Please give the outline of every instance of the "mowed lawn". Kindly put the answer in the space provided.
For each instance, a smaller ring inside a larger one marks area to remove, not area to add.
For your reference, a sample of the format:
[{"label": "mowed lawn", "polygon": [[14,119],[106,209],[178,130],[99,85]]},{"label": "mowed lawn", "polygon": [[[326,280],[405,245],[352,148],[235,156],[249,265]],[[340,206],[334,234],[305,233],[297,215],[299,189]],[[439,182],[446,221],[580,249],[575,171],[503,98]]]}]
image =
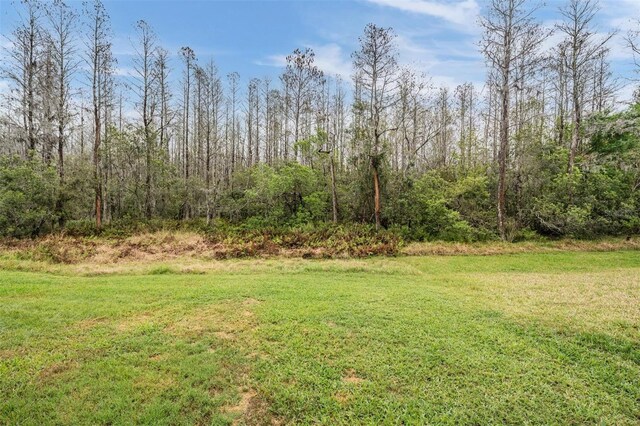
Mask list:
[{"label": "mowed lawn", "polygon": [[0,424],[416,424],[640,424],[640,252],[569,253],[347,260],[274,260],[255,267],[246,260],[226,269],[204,273],[175,273],[171,267],[150,268],[151,274],[83,276],[60,267],[55,274],[0,270]]}]

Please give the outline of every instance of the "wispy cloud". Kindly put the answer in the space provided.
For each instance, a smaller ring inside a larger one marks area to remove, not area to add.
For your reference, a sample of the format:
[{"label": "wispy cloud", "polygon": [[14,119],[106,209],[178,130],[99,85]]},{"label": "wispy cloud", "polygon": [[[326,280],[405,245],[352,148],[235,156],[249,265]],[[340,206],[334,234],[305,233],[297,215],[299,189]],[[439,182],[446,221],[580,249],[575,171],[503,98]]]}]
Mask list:
[{"label": "wispy cloud", "polygon": [[323,45],[310,46],[316,54],[315,61],[317,65],[325,74],[333,76],[337,75],[343,78],[348,78],[352,71],[352,64],[348,54],[344,52],[341,46],[335,43],[332,43]]},{"label": "wispy cloud", "polygon": [[600,4],[600,9],[599,13],[603,19],[604,22],[612,28],[625,32],[631,29],[638,29],[638,20],[640,20],[640,10],[638,0],[602,0]]},{"label": "wispy cloud", "polygon": [[118,66],[113,70],[113,74],[116,76],[121,77],[134,77],[138,75],[134,68],[133,67],[123,66]]},{"label": "wispy cloud", "polygon": [[474,25],[480,10],[480,6],[476,0],[437,1],[433,0],[366,0],[368,2],[405,11],[406,12],[421,14],[443,19],[448,22],[458,25]]},{"label": "wispy cloud", "polygon": [[452,88],[467,81],[482,85],[485,71],[482,57],[476,45],[469,38],[459,38],[446,43],[432,43],[428,37],[406,33],[399,33],[397,39],[397,45],[399,52],[399,61],[400,65],[409,67],[420,72],[424,72],[436,86]]},{"label": "wispy cloud", "polygon": [[278,67],[282,67],[286,65],[286,55],[282,54],[276,54],[272,55],[269,55],[263,59],[260,59],[253,62],[257,65],[263,66]]},{"label": "wispy cloud", "polygon": [[[476,46],[464,40],[443,46],[426,43],[425,38],[415,34],[399,33],[396,40],[399,56],[399,65],[409,67],[419,72],[423,72],[435,85],[452,88],[464,82],[473,82],[481,85],[484,72],[482,60]],[[326,75],[340,77],[346,81],[350,81],[353,70],[349,51],[337,43],[332,42],[324,44],[315,44],[303,43],[302,46],[312,48],[316,54],[315,63]],[[255,62],[256,65],[285,68],[287,54],[273,54]]]}]

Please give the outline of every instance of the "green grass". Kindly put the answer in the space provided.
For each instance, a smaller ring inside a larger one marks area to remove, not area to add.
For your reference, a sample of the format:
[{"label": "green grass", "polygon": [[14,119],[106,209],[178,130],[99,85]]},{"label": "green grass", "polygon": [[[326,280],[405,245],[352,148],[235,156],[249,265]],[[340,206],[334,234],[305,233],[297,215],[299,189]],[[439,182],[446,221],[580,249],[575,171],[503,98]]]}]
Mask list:
[{"label": "green grass", "polygon": [[563,253],[444,257],[410,257],[353,261],[275,260],[256,268],[247,260],[224,269],[194,274],[163,264],[153,266],[144,274],[81,276],[72,268],[57,267],[55,274],[0,270],[0,424],[430,424],[638,424],[640,420],[640,251],[604,253]]}]

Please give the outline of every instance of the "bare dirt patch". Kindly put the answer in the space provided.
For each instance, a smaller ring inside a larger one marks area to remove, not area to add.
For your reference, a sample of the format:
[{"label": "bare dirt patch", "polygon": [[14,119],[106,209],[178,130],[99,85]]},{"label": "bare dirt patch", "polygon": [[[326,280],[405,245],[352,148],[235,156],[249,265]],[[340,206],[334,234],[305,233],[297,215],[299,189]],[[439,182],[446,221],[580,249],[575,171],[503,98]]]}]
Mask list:
[{"label": "bare dirt patch", "polygon": [[19,352],[15,350],[0,350],[0,360],[6,360],[14,358],[18,356],[19,354]]},{"label": "bare dirt patch", "polygon": [[229,413],[240,414],[244,414],[248,409],[250,405],[252,399],[257,395],[255,391],[251,389],[241,392],[240,399],[237,405],[230,406],[225,408],[225,411]]},{"label": "bare dirt patch", "polygon": [[246,425],[275,426],[280,425],[284,422],[274,416],[269,412],[268,405],[264,399],[254,390],[249,388],[240,392],[240,401],[235,405],[224,407],[223,411],[234,416],[233,425]]},{"label": "bare dirt patch", "polygon": [[357,376],[356,372],[352,369],[348,369],[342,379],[344,383],[357,384],[355,385],[360,384],[366,380],[362,378]]},{"label": "bare dirt patch", "polygon": [[222,331],[221,331],[213,333],[217,336],[215,337],[217,337],[224,340],[234,340],[235,338],[234,334],[228,332]]},{"label": "bare dirt patch", "polygon": [[339,391],[334,395],[334,399],[341,405],[347,405],[350,401],[352,396],[348,393],[343,391]]},{"label": "bare dirt patch", "polygon": [[61,375],[65,372],[70,370],[75,367],[77,363],[73,361],[67,360],[69,361],[58,362],[50,365],[41,370],[38,376],[41,382],[45,382],[55,380],[57,376]]},{"label": "bare dirt patch", "polygon": [[154,354],[149,357],[149,360],[157,362],[161,361],[167,358],[165,354]]}]

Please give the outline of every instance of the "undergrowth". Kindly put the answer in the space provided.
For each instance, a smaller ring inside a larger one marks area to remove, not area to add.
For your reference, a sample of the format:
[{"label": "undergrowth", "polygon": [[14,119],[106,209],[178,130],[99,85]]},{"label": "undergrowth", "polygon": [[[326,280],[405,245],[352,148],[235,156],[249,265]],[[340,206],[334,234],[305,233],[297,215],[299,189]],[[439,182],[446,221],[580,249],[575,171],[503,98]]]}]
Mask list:
[{"label": "undergrowth", "polygon": [[0,242],[0,251],[11,252],[20,260],[43,261],[53,263],[71,264],[86,261],[98,261],[114,262],[127,259],[141,260],[179,257],[184,256],[214,259],[225,259],[264,256],[282,256],[308,258],[331,258],[340,257],[359,258],[371,256],[393,256],[399,254],[405,243],[401,237],[389,231],[378,231],[367,225],[336,226],[257,229],[230,228],[220,228],[196,231],[172,229],[151,229],[135,232],[131,230],[118,234],[107,230],[97,235],[74,233],[54,234],[34,239],[5,239]]},{"label": "undergrowth", "polygon": [[293,257],[314,259],[329,258],[363,258],[373,256],[422,255],[498,254],[556,250],[571,251],[606,251],[627,249],[640,250],[640,240],[636,238],[612,238],[596,240],[548,239],[537,236],[521,241],[510,243],[493,240],[472,242],[414,241],[406,233],[391,229],[376,230],[374,226],[363,224],[331,224],[323,223],[284,227],[253,227],[245,225],[234,225],[220,221],[207,222],[197,220],[188,222],[157,221],[137,222],[128,225],[121,223],[111,223],[98,231],[88,225],[70,224],[64,231],[30,239],[7,238],[0,240],[0,255],[21,261],[32,261],[59,264],[98,263],[117,263],[123,261],[172,261],[178,258],[196,258],[202,260],[266,257]]}]

